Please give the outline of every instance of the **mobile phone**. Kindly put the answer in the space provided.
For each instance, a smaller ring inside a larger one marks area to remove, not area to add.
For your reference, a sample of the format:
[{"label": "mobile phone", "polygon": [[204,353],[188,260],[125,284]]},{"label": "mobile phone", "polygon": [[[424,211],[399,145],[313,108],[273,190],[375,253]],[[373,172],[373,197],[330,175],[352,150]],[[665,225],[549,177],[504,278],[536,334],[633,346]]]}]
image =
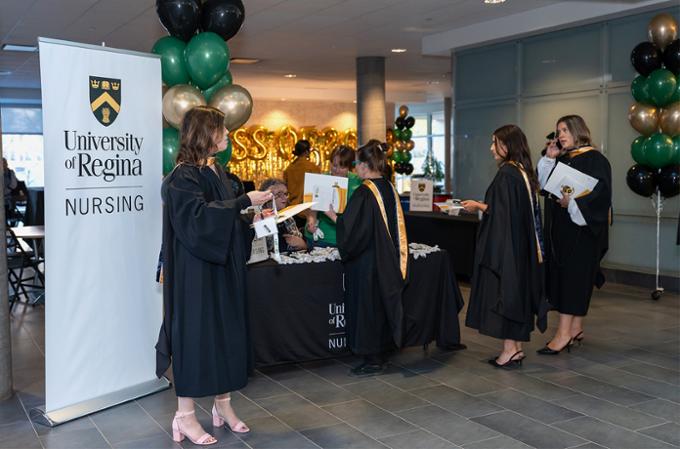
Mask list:
[{"label": "mobile phone", "polygon": [[[554,131],[552,132],[546,136],[546,139],[550,140],[554,140],[557,139],[556,133]],[[559,140],[557,140],[556,143],[556,145],[558,149],[562,149],[562,146]]]}]

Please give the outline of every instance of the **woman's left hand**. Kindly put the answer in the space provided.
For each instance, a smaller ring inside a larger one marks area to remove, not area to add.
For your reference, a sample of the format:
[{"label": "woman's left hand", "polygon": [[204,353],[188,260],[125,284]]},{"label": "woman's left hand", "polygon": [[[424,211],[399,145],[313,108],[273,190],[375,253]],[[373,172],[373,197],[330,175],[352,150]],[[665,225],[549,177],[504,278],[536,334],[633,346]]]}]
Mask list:
[{"label": "woman's left hand", "polygon": [[333,208],[332,204],[331,204],[326,212],[324,212],[326,216],[334,222],[337,222],[337,215]]},{"label": "woman's left hand", "polygon": [[305,250],[307,249],[307,245],[306,241],[302,238],[294,235],[288,234],[286,234],[283,236],[286,241],[288,245],[296,250]]},{"label": "woman's left hand", "polygon": [[571,199],[569,194],[563,194],[562,198],[559,200],[559,204],[564,208],[567,208],[570,200]]}]

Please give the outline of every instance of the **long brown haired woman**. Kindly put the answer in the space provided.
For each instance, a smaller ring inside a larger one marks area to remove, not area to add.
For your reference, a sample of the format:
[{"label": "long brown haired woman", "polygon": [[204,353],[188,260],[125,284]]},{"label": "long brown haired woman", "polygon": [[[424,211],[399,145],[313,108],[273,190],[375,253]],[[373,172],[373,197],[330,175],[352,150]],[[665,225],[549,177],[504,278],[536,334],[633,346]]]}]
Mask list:
[{"label": "long brown haired woman", "polygon": [[210,156],[227,145],[223,114],[219,110],[208,107],[198,107],[189,111],[182,122],[180,148],[175,169],[166,177],[162,185],[163,211],[163,234],[164,318],[157,345],[157,376],[162,376],[171,364],[178,403],[178,410],[172,422],[173,440],[182,441],[186,435],[194,444],[209,445],[218,441],[205,431],[194,415],[194,397],[216,396],[212,411],[214,427],[228,424],[232,432],[243,433],[250,430],[236,415],[230,404],[230,392],[245,387],[251,364],[246,310],[245,265],[248,253],[248,225],[242,221],[240,211],[251,205],[260,205],[272,198],[271,192],[250,192],[246,195],[235,197],[230,181],[223,168],[215,164]]},{"label": "long brown haired woman", "polygon": [[599,180],[593,191],[577,198],[565,194],[559,199],[546,193],[545,210],[545,226],[547,261],[547,292],[550,303],[559,313],[559,323],[555,336],[538,353],[542,355],[557,355],[566,348],[568,352],[574,342],[581,343],[584,337],[583,319],[587,313],[594,286],[601,287],[605,281],[600,269],[600,262],[608,248],[608,231],[612,201],[611,176],[611,167],[605,156],[592,145],[590,131],[582,117],[575,115],[569,115],[558,119],[556,127],[557,139],[550,141],[545,154],[537,164],[539,179],[544,187],[558,161]]},{"label": "long brown haired woman", "polygon": [[503,340],[503,349],[497,357],[490,359],[489,363],[498,368],[517,368],[523,360],[522,342],[528,342],[536,319],[540,331],[545,330],[548,305],[543,296],[543,257],[540,230],[540,212],[537,196],[539,185],[533,169],[526,137],[520,128],[514,125],[506,125],[494,131],[490,151],[500,167],[486,193],[484,203],[464,200],[463,205],[467,212],[484,211],[478,234],[473,277],[466,321],[467,326],[476,329],[483,334]]}]

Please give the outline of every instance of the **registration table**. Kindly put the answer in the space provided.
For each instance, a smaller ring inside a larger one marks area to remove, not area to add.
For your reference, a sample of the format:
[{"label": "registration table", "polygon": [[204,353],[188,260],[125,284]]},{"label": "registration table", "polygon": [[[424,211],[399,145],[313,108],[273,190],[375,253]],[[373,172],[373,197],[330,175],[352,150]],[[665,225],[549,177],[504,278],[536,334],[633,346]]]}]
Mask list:
[{"label": "registration table", "polygon": [[409,241],[416,241],[432,246],[436,245],[448,252],[455,275],[468,280],[472,277],[473,270],[476,238],[479,221],[477,215],[467,215],[451,216],[438,212],[407,212],[405,216],[408,237]]},{"label": "registration table", "polygon": [[[345,330],[346,314],[343,298],[343,268],[339,261],[282,265],[269,261],[248,267],[248,285],[250,328],[257,366],[306,361],[333,357],[349,354]],[[457,345],[460,341],[458,315],[463,303],[458,286],[450,268],[449,255],[444,251],[437,251],[411,261],[409,282],[403,294],[404,322],[404,346],[420,346],[434,342],[439,346]]]}]

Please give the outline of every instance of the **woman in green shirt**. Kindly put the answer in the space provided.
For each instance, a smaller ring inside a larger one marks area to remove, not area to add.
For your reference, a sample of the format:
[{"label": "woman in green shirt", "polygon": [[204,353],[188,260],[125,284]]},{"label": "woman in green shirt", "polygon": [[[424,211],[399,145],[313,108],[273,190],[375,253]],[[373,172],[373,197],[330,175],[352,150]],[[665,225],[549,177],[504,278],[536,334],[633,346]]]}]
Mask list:
[{"label": "woman in green shirt", "polygon": [[[316,211],[310,211],[307,217],[307,222],[305,228],[305,237],[308,242],[308,247],[336,247],[336,229],[337,213],[331,209],[319,215]],[[335,148],[331,154],[331,164],[330,175],[344,177],[348,177],[348,192],[347,201],[349,201],[354,191],[361,185],[362,181],[356,174],[351,172],[355,158],[355,151],[348,146],[342,145]]]}]

